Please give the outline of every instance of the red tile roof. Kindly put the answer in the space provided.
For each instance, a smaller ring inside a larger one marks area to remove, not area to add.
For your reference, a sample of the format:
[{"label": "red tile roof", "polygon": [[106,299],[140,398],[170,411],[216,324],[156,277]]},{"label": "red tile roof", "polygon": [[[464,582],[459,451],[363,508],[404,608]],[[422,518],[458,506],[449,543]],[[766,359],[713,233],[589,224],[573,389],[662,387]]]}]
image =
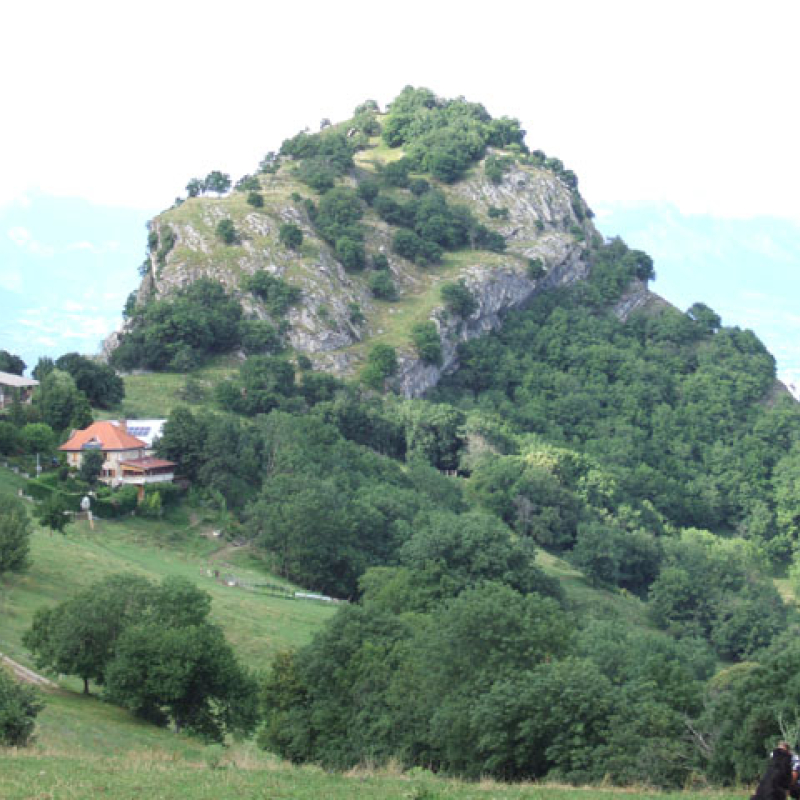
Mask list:
[{"label": "red tile roof", "polygon": [[77,432],[64,444],[58,448],[63,451],[80,451],[85,448],[91,450],[93,445],[104,451],[116,451],[138,449],[142,449],[146,447],[145,443],[108,421],[101,421],[94,423],[87,428]]}]

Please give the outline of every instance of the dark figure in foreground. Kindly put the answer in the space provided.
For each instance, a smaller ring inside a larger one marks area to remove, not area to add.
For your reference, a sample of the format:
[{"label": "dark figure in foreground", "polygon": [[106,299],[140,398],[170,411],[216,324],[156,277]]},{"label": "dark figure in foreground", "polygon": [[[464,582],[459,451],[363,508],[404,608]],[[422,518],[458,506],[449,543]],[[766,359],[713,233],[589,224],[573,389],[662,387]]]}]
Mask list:
[{"label": "dark figure in foreground", "polygon": [[769,764],[765,773],[759,784],[757,790],[750,800],[786,800],[787,793],[792,783],[792,760],[790,747],[787,742],[780,742],[772,752]]}]

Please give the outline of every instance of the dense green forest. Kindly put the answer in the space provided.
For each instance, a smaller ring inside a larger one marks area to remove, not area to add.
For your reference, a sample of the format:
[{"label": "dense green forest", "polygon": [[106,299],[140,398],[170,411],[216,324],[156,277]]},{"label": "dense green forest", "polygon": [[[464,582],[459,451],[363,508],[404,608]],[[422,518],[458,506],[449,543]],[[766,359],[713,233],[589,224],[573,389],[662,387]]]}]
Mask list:
[{"label": "dense green forest", "polygon": [[[277,658],[264,690],[266,720],[259,740],[289,758],[343,768],[368,759],[398,759],[459,774],[681,784],[694,772],[722,782],[753,777],[781,718],[788,718],[797,699],[783,680],[794,641],[794,613],[784,605],[769,576],[788,567],[798,537],[794,521],[800,411],[788,396],[774,396],[774,361],[751,332],[723,327],[711,309],[698,304],[684,314],[668,307],[620,321],[608,308],[643,264],[642,256],[613,240],[596,253],[596,268],[585,285],[549,292],[507,320],[502,331],[462,346],[462,367],[425,401],[377,395],[274,357],[250,358],[236,378],[217,387],[218,403],[236,415],[177,409],[166,426],[160,449],[236,514],[243,535],[263,549],[278,572],[309,587],[352,600],[309,648]],[[567,557],[595,585],[637,595],[646,601],[651,627],[644,628],[575,608],[562,589],[535,564],[540,549]]]},{"label": "dense green forest", "polygon": [[[800,734],[797,615],[776,590],[774,577],[798,578],[793,563],[800,533],[800,407],[776,386],[774,360],[753,332],[723,326],[718,314],[700,302],[685,312],[653,304],[621,320],[613,308],[628,287],[653,277],[652,259],[616,239],[586,242],[587,280],[537,293],[527,308],[508,315],[501,330],[459,345],[459,368],[423,399],[406,399],[381,391],[394,351],[383,344],[358,383],[319,371],[287,349],[279,318],[302,298],[281,281],[252,279],[245,289],[270,304],[270,321],[246,319],[239,304],[211,282],[199,282],[167,299],[128,309],[132,324],[112,360],[118,367],[188,368],[212,354],[242,347],[248,355],[234,375],[215,386],[207,404],[175,408],[165,426],[157,453],[178,463],[198,499],[226,515],[230,535],[248,541],[276,574],[312,590],[348,600],[309,645],[264,664],[258,743],[288,759],[342,769],[362,762],[394,760],[462,776],[681,786],[694,778],[722,784],[753,779],[775,738]],[[280,150],[317,198],[306,202],[308,217],[348,271],[386,272],[377,254],[367,252],[360,220],[368,207],[392,227],[392,251],[425,267],[460,247],[500,251],[506,244],[436,187],[457,182],[495,147],[484,168],[499,181],[514,158],[550,170],[574,192],[574,208],[587,215],[574,175],[557,160],[528,150],[516,120],[494,120],[478,104],[440,100],[426,90],[406,89],[383,116],[366,103],[348,125],[288,139]],[[646,612],[635,624],[601,606],[581,605],[541,564],[554,556],[574,565],[591,585],[613,595],[637,598]],[[353,153],[375,134],[404,154],[368,181],[354,169]],[[26,421],[62,430],[86,409],[76,401],[50,417],[41,398]],[[442,357],[435,329],[414,327],[414,347],[429,364]],[[78,390],[69,359],[47,379],[74,400]],[[448,311],[465,318],[471,298],[464,284],[450,283]],[[25,449],[17,431],[0,423],[0,453]],[[285,228],[285,247],[301,247],[303,238]],[[275,170],[280,156],[269,155],[261,171]],[[217,186],[197,181],[197,193]]]}]

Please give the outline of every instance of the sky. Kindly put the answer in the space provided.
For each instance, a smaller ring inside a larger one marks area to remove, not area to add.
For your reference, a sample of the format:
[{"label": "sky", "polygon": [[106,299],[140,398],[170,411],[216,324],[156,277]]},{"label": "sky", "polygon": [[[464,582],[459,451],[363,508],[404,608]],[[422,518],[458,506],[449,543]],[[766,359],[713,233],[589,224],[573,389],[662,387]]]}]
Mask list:
[{"label": "sky", "polygon": [[776,355],[782,375],[800,380],[800,312],[795,304],[800,288],[800,177],[797,31],[800,27],[800,4],[793,0],[738,1],[509,0],[500,6],[470,0],[389,4],[362,1],[214,2],[173,0],[117,2],[27,0],[3,5],[0,22],[5,35],[0,57],[5,117],[0,139],[0,348],[21,354],[31,367],[39,355],[69,351],[96,352],[101,337],[118,323],[123,300],[139,281],[136,269],[145,255],[145,221],[171,204],[190,178],[218,168],[236,178],[255,169],[263,155],[305,126],[316,131],[322,118],[343,119],[369,97],[384,107],[407,83],[483,103],[492,115],[520,118],[530,147],[558,157],[579,176],[581,189],[604,235],[618,235],[653,255],[658,277],[653,288],[681,308],[701,299],[720,313],[725,323],[753,328]]}]

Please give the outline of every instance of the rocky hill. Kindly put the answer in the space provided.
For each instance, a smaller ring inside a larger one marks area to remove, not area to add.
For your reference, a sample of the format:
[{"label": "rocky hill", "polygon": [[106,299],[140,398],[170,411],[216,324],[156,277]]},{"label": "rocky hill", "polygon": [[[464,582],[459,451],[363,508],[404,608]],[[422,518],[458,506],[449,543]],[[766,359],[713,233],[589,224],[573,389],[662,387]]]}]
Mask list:
[{"label": "rocky hill", "polygon": [[[276,323],[293,351],[308,356],[315,367],[350,377],[364,364],[370,346],[384,342],[396,350],[398,367],[388,385],[407,396],[419,395],[457,366],[457,344],[499,326],[505,312],[522,306],[543,289],[584,279],[592,265],[592,247],[602,240],[591,222],[591,213],[577,191],[575,177],[558,162],[513,143],[503,148],[490,145],[454,180],[441,180],[412,159],[414,142],[387,146],[385,131],[395,104],[388,115],[374,112],[368,136],[356,129],[358,117],[314,135],[299,134],[308,141],[323,137],[360,138],[349,166],[336,177],[336,186],[358,192],[365,183],[381,187],[381,196],[401,205],[415,197],[407,181],[385,181],[392,164],[411,162],[410,179],[445,197],[448,207],[467,209],[476,228],[502,237],[504,247],[483,248],[480,243],[444,251],[437,263],[426,264],[399,253],[394,241],[398,228],[367,201],[360,222],[365,258],[364,267],[346,270],[336,245],[315,222],[314,215],[323,193],[313,190],[303,176],[304,158],[285,153],[267,158],[261,171],[240,181],[236,189],[186,198],[152,220],[142,283],[136,297],[136,308],[170,296],[204,277],[220,284],[240,302],[246,317]],[[301,290],[301,297],[278,320],[247,282],[263,272]],[[434,362],[421,358],[410,341],[412,326],[430,320],[437,327],[442,356]],[[448,312],[439,292],[444,284],[463,281],[475,300],[474,309],[464,317]],[[371,290],[377,256],[387,270],[396,296],[384,299]],[[283,242],[281,232],[288,224],[302,231],[302,243],[292,247]],[[228,244],[220,238],[219,226],[227,220],[235,233]],[[108,352],[119,343],[119,333],[108,342]],[[251,204],[254,192],[264,200],[258,207]]]}]

